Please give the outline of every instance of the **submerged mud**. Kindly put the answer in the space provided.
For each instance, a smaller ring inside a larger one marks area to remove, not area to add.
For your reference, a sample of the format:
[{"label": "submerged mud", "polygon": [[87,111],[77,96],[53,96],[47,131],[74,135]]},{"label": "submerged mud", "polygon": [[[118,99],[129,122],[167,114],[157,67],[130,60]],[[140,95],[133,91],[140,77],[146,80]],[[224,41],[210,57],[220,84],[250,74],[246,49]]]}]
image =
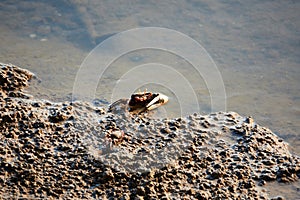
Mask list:
[{"label": "submerged mud", "polygon": [[88,199],[92,198],[107,199],[111,198],[130,199],[280,199],[285,197],[272,197],[264,187],[268,182],[275,181],[287,183],[297,181],[300,175],[300,157],[289,152],[287,144],[267,128],[259,126],[251,117],[244,117],[232,112],[222,112],[205,115],[195,114],[185,117],[170,119],[159,119],[151,117],[151,112],[140,115],[130,115],[124,107],[125,101],[112,108],[101,107],[97,103],[79,102],[66,102],[56,103],[45,100],[36,99],[23,91],[30,79],[35,76],[30,72],[12,65],[1,64],[0,77],[0,196],[5,199],[32,198],[45,198]]}]

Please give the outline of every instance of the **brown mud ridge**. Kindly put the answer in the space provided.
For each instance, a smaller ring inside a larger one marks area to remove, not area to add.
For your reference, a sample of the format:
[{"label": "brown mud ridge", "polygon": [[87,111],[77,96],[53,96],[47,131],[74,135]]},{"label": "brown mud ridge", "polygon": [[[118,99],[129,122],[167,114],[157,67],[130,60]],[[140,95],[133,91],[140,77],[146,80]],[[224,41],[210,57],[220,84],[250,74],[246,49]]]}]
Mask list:
[{"label": "brown mud ridge", "polygon": [[[122,110],[122,105],[111,109],[98,107],[91,103],[83,102],[69,102],[55,103],[30,97],[23,90],[33,76],[31,72],[11,65],[1,64],[0,82],[0,196],[4,199],[32,198],[105,199],[117,198],[124,199],[269,199],[267,191],[262,189],[264,185],[271,181],[286,182],[297,181],[300,175],[300,157],[290,154],[287,144],[268,129],[257,125],[251,117],[243,117],[233,112],[220,112],[202,116],[198,114],[174,119],[154,119],[147,113],[141,116],[133,116]],[[273,199],[283,199],[283,197],[273,197]]]}]

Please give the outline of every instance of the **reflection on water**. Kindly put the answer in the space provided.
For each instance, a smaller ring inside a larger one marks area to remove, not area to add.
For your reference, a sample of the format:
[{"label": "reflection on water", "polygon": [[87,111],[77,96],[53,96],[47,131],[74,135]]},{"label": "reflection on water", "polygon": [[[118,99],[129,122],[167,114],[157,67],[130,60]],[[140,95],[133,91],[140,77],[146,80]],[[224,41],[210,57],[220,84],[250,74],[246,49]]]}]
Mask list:
[{"label": "reflection on water", "polygon": [[[227,97],[227,110],[232,110],[244,115],[252,115],[259,124],[269,127],[291,144],[293,151],[300,154],[300,138],[299,134],[300,104],[299,90],[300,82],[300,46],[299,42],[300,22],[300,2],[291,0],[285,1],[211,1],[207,0],[163,1],[104,1],[90,0],[86,1],[72,0],[55,1],[37,0],[24,1],[10,0],[0,1],[0,8],[1,30],[0,34],[1,48],[1,62],[12,63],[29,69],[37,74],[42,80],[42,84],[35,87],[33,91],[39,97],[60,101],[70,97],[76,73],[87,54],[99,43],[115,33],[133,28],[147,26],[155,26],[173,29],[188,35],[202,44],[210,54],[216,63],[224,80]],[[180,69],[182,74],[190,81],[199,81],[198,86],[195,90],[203,112],[209,112],[210,104],[209,92],[205,83],[197,74],[189,70],[188,64],[178,57],[153,51],[142,50],[136,52],[132,52],[116,60],[107,71],[97,90],[97,96],[108,100],[111,87],[117,81],[116,75],[122,72],[114,69],[121,69],[143,63],[153,62],[162,63]],[[147,89],[164,90],[154,85],[146,85]],[[175,99],[171,92],[164,89],[166,93]],[[171,105],[168,109],[176,109],[177,104]]]}]

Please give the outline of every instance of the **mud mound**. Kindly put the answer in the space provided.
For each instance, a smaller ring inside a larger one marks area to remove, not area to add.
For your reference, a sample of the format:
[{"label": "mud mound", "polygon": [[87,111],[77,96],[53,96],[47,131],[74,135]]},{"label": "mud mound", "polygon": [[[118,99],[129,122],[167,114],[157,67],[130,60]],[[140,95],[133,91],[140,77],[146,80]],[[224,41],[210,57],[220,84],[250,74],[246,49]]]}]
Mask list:
[{"label": "mud mound", "polygon": [[233,112],[225,113],[221,112],[203,116],[198,114],[176,119],[152,119],[150,112],[140,116],[133,116],[120,109],[110,111],[106,108],[102,108],[86,102],[66,102],[56,103],[27,97],[22,90],[34,74],[11,65],[2,64],[0,74],[0,197],[5,198],[45,198],[88,199],[92,198],[151,199],[269,199],[268,193],[260,187],[271,181],[287,182],[296,181],[300,175],[300,158],[288,151],[287,144],[268,129],[257,125],[251,117],[243,117]]},{"label": "mud mound", "polygon": [[27,97],[26,95],[22,93],[23,88],[27,86],[28,85],[28,81],[32,78],[33,74],[27,70],[23,69],[20,68],[10,64],[6,64],[0,63],[1,67],[0,72],[0,96],[1,98],[10,97],[23,97],[23,98]]}]

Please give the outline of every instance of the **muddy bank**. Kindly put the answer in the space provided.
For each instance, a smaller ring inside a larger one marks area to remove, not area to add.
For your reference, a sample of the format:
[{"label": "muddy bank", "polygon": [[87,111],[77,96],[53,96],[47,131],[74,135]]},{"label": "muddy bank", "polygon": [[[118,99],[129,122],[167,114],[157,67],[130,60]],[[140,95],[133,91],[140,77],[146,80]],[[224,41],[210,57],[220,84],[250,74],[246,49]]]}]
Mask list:
[{"label": "muddy bank", "polygon": [[[34,75],[30,72],[11,65],[1,64],[0,81],[0,194],[1,198],[46,198],[87,199],[94,198],[107,199],[112,197],[124,199],[224,199],[268,199],[273,198],[264,187],[267,183],[275,181],[287,183],[298,180],[300,173],[300,156],[290,154],[286,143],[268,129],[260,126],[250,117],[244,117],[232,112],[225,113],[221,112],[203,116],[198,114],[180,118],[170,119],[151,119],[151,113],[147,113],[141,116],[132,116],[124,110],[122,103],[110,109],[101,106],[101,102],[95,101],[94,104],[85,102],[65,102],[57,103],[33,98],[23,90]],[[273,197],[279,199],[284,197]]]}]

